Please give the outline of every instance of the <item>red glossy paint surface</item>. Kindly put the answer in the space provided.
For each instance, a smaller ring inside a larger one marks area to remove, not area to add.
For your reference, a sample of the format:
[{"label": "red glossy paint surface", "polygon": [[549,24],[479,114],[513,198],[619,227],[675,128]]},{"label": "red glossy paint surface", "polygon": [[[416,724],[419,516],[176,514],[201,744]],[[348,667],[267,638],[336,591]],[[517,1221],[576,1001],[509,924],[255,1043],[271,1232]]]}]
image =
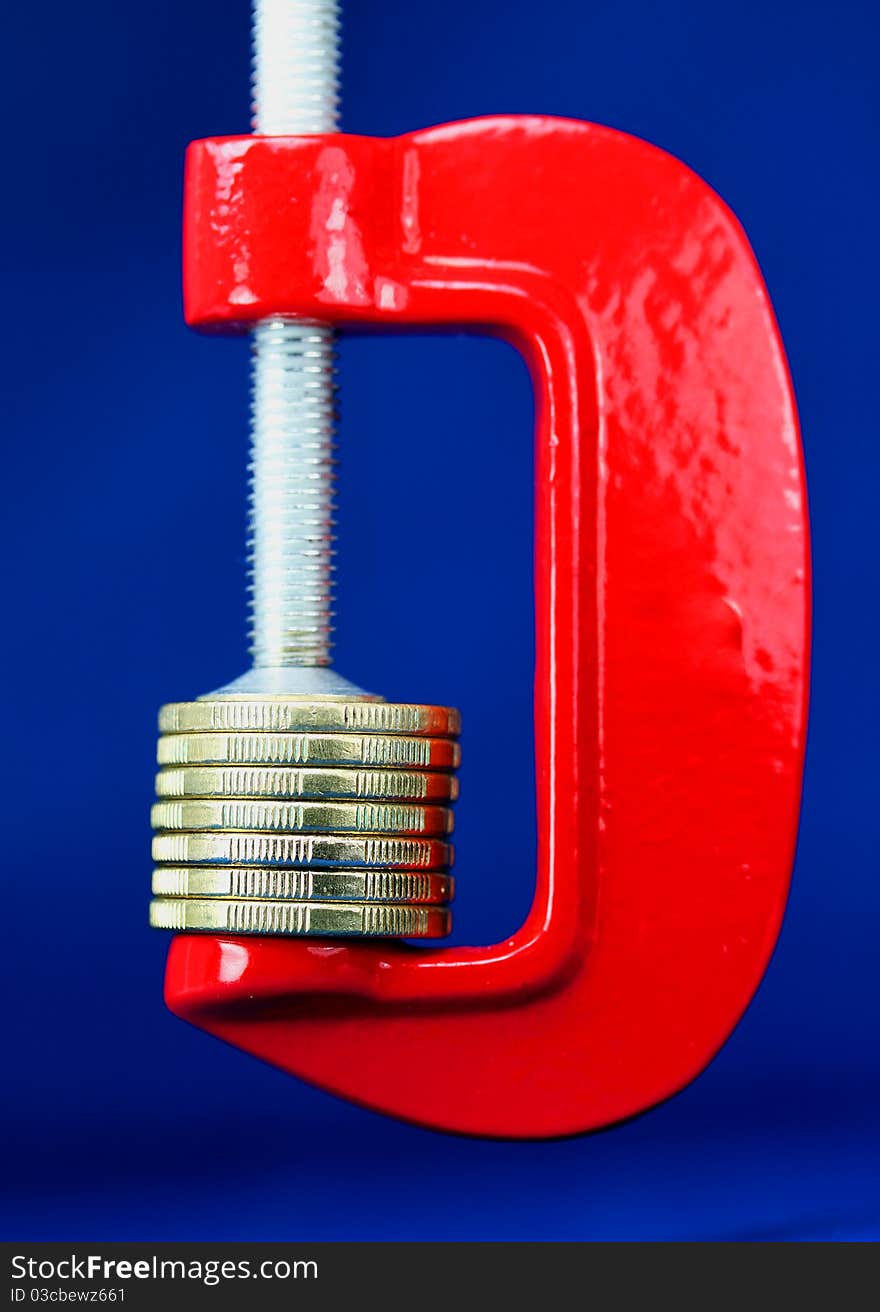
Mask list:
[{"label": "red glossy paint surface", "polygon": [[728,1036],[760,980],[780,927],[796,835],[805,715],[808,607],[807,523],[797,424],[784,356],[763,282],[741,229],[717,196],[679,162],[638,140],[589,124],[541,118],[500,118],[455,124],[389,140],[353,137],[225,139],[195,143],[187,160],[184,297],[191,325],[228,330],[279,311],[375,328],[458,323],[511,339],[531,365],[536,393],[536,732],[539,845],[535,901],[527,922],[512,939],[489,947],[418,949],[402,945],[180,936],[172,942],[165,992],[173,1012],[290,1072],[366,1105],[431,1126],[486,1135],[547,1136],[587,1130],[638,1112],[680,1088],[700,1071]]}]

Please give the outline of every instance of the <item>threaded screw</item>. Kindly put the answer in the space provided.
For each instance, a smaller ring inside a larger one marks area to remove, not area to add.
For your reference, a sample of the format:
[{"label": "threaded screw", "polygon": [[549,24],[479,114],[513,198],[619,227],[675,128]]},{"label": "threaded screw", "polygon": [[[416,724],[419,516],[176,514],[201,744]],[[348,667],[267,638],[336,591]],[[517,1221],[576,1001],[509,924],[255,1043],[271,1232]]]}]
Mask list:
[{"label": "threaded screw", "polygon": [[[249,525],[248,538],[250,652],[256,669],[330,664],[333,560],[335,375],[334,332],[326,325],[274,318],[258,324],[253,335]],[[253,0],[252,124],[254,133],[295,135],[338,131],[340,41],[339,4],[334,0]]]}]

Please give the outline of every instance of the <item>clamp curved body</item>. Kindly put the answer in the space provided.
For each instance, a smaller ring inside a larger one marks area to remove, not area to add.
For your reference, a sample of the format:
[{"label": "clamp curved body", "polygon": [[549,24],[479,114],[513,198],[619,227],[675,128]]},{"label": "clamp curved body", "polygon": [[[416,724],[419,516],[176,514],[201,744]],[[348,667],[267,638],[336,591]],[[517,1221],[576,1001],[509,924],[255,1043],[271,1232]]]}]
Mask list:
[{"label": "clamp curved body", "polygon": [[806,707],[808,578],[806,506],[796,415],[784,354],[763,282],[740,226],[716,195],[680,162],[637,139],[594,125],[557,119],[505,117],[458,123],[388,140],[349,136],[218,139],[194,143],[188,155],[184,244],[186,319],[200,329],[241,331],[269,315],[286,314],[375,330],[459,326],[511,340],[529,362],[536,392],[536,735],[538,855],[534,904],[519,933],[495,946],[424,950],[390,942],[352,943],[180,936],[171,945],[165,996],[175,1014],[309,1081],[362,1104],[429,1126],[481,1135],[542,1138],[594,1129],[641,1111],[690,1082],[726,1040],[757,987],[775,942],[785,904],[796,834]]}]

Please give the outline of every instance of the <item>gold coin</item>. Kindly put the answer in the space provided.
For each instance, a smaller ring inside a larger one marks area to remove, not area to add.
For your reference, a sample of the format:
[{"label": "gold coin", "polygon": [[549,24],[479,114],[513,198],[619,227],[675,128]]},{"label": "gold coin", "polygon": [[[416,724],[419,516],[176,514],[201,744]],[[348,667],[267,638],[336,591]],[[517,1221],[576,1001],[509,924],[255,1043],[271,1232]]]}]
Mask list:
[{"label": "gold coin", "polygon": [[265,834],[259,833],[167,833],[154,836],[152,843],[153,861],[174,864],[215,864],[326,868],[330,869],[360,867],[389,869],[442,870],[452,864],[453,848],[447,843],[432,839],[365,836]]},{"label": "gold coin", "polygon": [[452,917],[447,909],[436,907],[365,903],[225,900],[159,898],[151,901],[149,913],[151,927],[187,932],[274,935],[425,937],[441,937],[449,933]]},{"label": "gold coin", "polygon": [[297,769],[247,766],[168,768],[156,775],[156,793],[161,798],[241,798],[250,797],[327,799],[364,798],[448,802],[457,798],[457,780],[449,773],[407,772],[392,770]]},{"label": "gold coin", "polygon": [[161,867],[154,870],[152,878],[152,894],[164,897],[290,900],[397,902],[408,903],[445,903],[453,898],[454,882],[450,876],[409,871],[281,869],[258,867]]},{"label": "gold coin", "polygon": [[454,769],[460,764],[460,749],[458,743],[448,738],[408,737],[401,735],[358,734],[248,733],[200,733],[164,735],[159,739],[157,757],[160,765],[253,764],[301,766],[363,766],[377,768],[440,770]]},{"label": "gold coin", "polygon": [[156,830],[252,830],[273,832],[336,833],[355,832],[381,834],[434,836],[450,833],[453,826],[452,811],[445,807],[407,805],[380,802],[326,801],[285,802],[225,799],[221,800],[190,800],[157,802],[151,809],[151,824]]},{"label": "gold coin", "polygon": [[159,712],[160,733],[176,733],[208,731],[246,731],[269,732],[338,730],[342,732],[442,736],[456,736],[460,731],[460,715],[456,709],[437,706],[363,701],[313,700],[292,698],[252,699],[230,698],[166,704]]}]

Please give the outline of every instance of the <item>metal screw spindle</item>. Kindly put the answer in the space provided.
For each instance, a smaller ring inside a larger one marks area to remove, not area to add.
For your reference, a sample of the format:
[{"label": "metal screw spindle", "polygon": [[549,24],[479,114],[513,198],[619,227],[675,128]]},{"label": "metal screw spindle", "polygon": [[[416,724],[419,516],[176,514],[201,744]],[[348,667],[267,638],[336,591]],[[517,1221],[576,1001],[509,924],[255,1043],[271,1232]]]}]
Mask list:
[{"label": "metal screw spindle", "polygon": [[[330,664],[334,469],[333,456],[335,351],[333,330],[326,326],[274,318],[257,325],[253,337],[249,533],[250,649],[254,667],[324,666]],[[339,4],[334,0],[253,0],[253,132],[267,134],[306,134],[338,131],[339,69]]]}]

